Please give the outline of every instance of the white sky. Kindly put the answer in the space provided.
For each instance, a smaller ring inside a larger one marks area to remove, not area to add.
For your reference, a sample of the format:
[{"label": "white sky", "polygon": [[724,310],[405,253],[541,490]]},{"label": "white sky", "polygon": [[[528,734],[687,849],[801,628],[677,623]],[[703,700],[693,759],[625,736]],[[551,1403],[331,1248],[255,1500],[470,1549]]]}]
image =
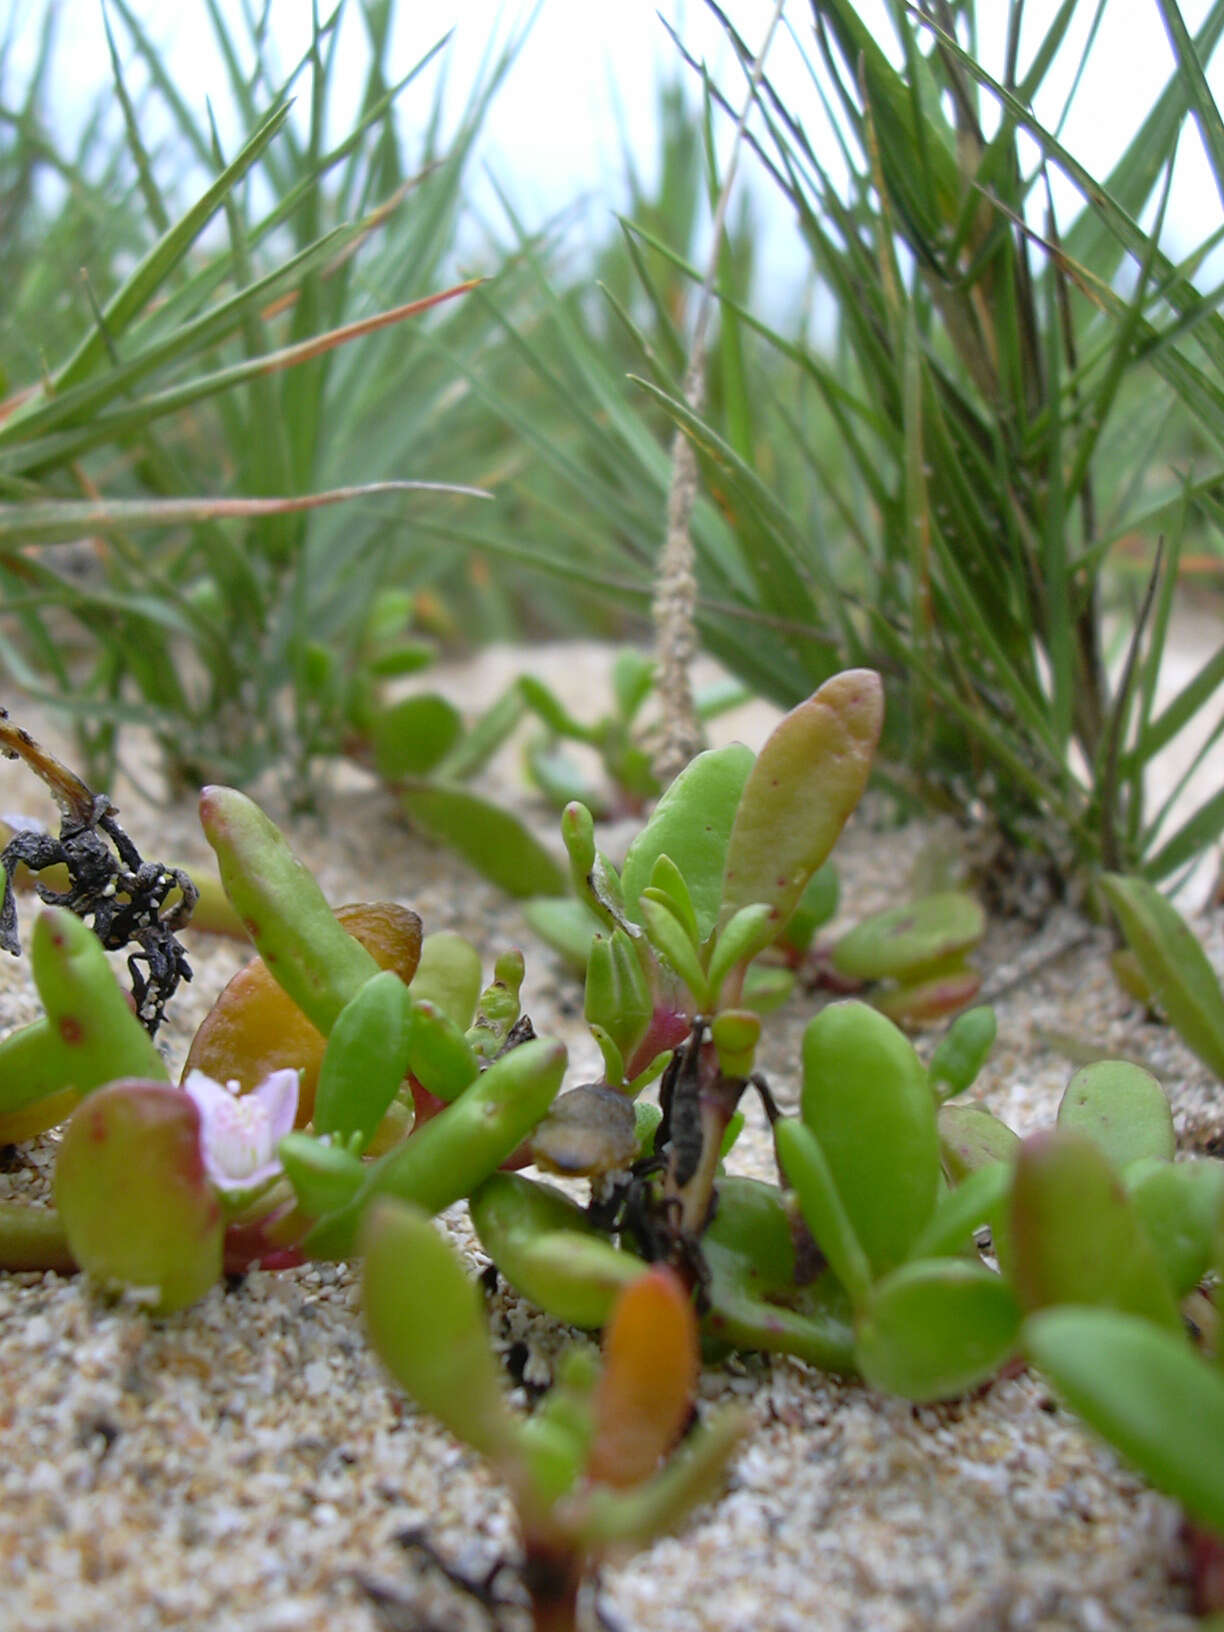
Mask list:
[{"label": "white sky", "polygon": [[[677,53],[649,0],[542,0],[521,55],[492,107],[480,155],[533,224],[585,193],[597,213],[623,205],[616,103],[622,108],[635,154],[646,178],[654,171],[656,78],[677,63]],[[1104,174],[1155,97],[1174,64],[1156,0],[1106,0],[1103,27],[1064,133],[1067,144],[1095,175]],[[449,86],[458,109],[490,45],[529,13],[525,0],[400,0],[393,67],[402,73],[453,25]],[[210,93],[220,114],[226,100],[225,78],[202,0],[130,0],[134,10],[159,44],[185,95],[201,107]],[[99,0],[59,0],[61,21],[56,114],[69,124],[110,76]],[[1169,216],[1170,240],[1185,253],[1220,217],[1221,203],[1195,130],[1186,135]],[[658,7],[697,55],[707,56],[721,84],[739,91],[736,70],[716,22],[701,0],[662,0]],[[780,33],[768,63],[771,77],[815,131],[820,119],[795,40]],[[803,256],[772,188],[762,187],[766,263],[798,272]],[[310,33],[310,0],[270,0],[276,50],[284,66],[295,61]],[[727,10],[752,45],[763,39],[773,7],[770,0],[725,0]],[[0,0],[0,20],[16,20],[19,45],[33,49],[44,0]],[[986,61],[998,65],[1005,0],[983,0],[978,12],[996,31],[982,42]],[[1071,51],[1066,73],[1054,73],[1039,115],[1055,122],[1077,51]],[[1037,38],[1056,9],[1055,0],[1027,0],[1028,38]],[[807,42],[812,24],[808,0],[786,0],[785,20]],[[353,6],[346,27],[355,97],[362,30]],[[1180,0],[1183,14],[1192,31],[1207,12],[1209,0]],[[408,116],[429,106],[430,90],[410,88],[403,103]],[[1082,40],[1094,2],[1083,0],[1077,22]],[[883,15],[883,0],[862,0],[863,15]],[[238,14],[240,0],[221,0],[222,10]],[[1217,95],[1224,97],[1224,78],[1212,72]],[[1058,203],[1069,211],[1074,195],[1064,190]]]}]

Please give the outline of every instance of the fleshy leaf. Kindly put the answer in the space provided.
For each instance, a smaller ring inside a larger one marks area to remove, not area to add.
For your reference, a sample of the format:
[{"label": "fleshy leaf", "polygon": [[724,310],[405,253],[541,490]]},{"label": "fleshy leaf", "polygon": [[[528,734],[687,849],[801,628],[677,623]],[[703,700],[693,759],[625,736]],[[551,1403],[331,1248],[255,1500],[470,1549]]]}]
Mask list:
[{"label": "fleshy leaf", "polygon": [[1115,1169],[1097,1143],[1085,1134],[1061,1128],[1032,1135],[1021,1144],[1013,1183],[1009,1235],[1011,1276],[1022,1305],[1029,1311],[1056,1304],[1106,1305],[1141,1316],[1172,1329],[1180,1329],[1180,1318],[1171,1291]]},{"label": "fleshy leaf", "polygon": [[869,670],[851,670],[831,677],[818,691],[784,717],[764,745],[743,788],[727,847],[718,923],[724,926],[743,907],[762,900],[772,907],[779,934],[797,905],[813,873],[827,858],[845,822],[863,794],[883,720],[883,689],[878,675]]},{"label": "fleshy leaf", "polygon": [[794,1118],[780,1118],[773,1128],[779,1163],[787,1184],[795,1190],[806,1225],[857,1309],[865,1306],[871,1294],[872,1274],[870,1264],[837,1189],[836,1183],[817,1137],[806,1124]]},{"label": "fleshy leaf", "polygon": [[470,1216],[482,1246],[513,1287],[533,1303],[571,1324],[587,1328],[603,1327],[621,1290],[641,1274],[641,1260],[613,1246],[594,1230],[584,1210],[556,1189],[514,1173],[494,1173],[478,1187],[469,1199]]},{"label": "fleshy leaf", "polygon": [[1224,995],[1219,981],[1198,940],[1176,910],[1152,883],[1140,878],[1107,873],[1102,880],[1103,889],[1150,986],[1172,1024],[1189,1048],[1220,1078],[1224,1081]]},{"label": "fleshy leaf", "polygon": [[1022,1335],[1026,1351],[1073,1407],[1097,1432],[1105,1436],[1160,1489],[1178,1499],[1193,1517],[1224,1533],[1224,1381],[1224,1375],[1194,1353],[1183,1333],[1160,1330],[1144,1320],[1109,1309],[1054,1309],[1029,1318]]},{"label": "fleshy leaf", "polygon": [[1014,1353],[1020,1333],[1021,1312],[1011,1288],[998,1274],[970,1261],[943,1258],[907,1263],[879,1282],[857,1329],[856,1358],[867,1381],[877,1388],[921,1403],[957,1396],[988,1379]]},{"label": "fleshy leaf", "polygon": [[423,1212],[406,1204],[380,1199],[372,1209],[364,1231],[363,1306],[371,1342],[396,1380],[419,1407],[436,1417],[457,1437],[497,1463],[504,1463],[515,1451],[517,1428],[504,1397],[500,1374],[489,1343],[480,1293],[453,1252]]},{"label": "fleshy leaf", "polygon": [[622,887],[628,912],[640,921],[637,902],[648,885],[658,856],[665,853],[670,856],[684,878],[689,890],[701,940],[708,936],[718,918],[727,848],[738,804],[753,767],[752,751],[738,743],[698,754],[663,793],[649,821],[631,843],[622,871]]},{"label": "fleshy leaf", "polygon": [[1013,1130],[983,1105],[946,1105],[940,1107],[937,1118],[942,1158],[953,1181],[958,1184],[984,1166],[998,1162],[1010,1163],[1019,1151],[1020,1140]]},{"label": "fleshy leaf", "polygon": [[1183,1297],[1193,1289],[1212,1266],[1216,1231],[1224,1212],[1224,1163],[1209,1158],[1177,1163],[1151,1158],[1133,1163],[1123,1175],[1133,1208],[1156,1252],[1176,1296]]},{"label": "fleshy leaf", "polygon": [[480,1061],[465,1035],[451,1019],[429,1002],[420,1001],[413,1004],[408,1017],[405,1053],[406,1066],[422,1087],[437,1098],[448,1102],[452,1101],[476,1079],[480,1069]]},{"label": "fleshy leaf", "polygon": [[452,931],[438,931],[426,936],[421,943],[420,960],[411,982],[413,1000],[430,1002],[462,1032],[472,1023],[481,988],[482,968],[479,954],[467,939]]},{"label": "fleshy leaf", "polygon": [[923,980],[902,982],[872,993],[873,1005],[898,1024],[913,1029],[943,1019],[964,1009],[978,994],[982,982],[979,972],[960,963],[958,955],[945,969],[928,972]]},{"label": "fleshy leaf", "polygon": [[364,1144],[370,1140],[394,1098],[407,1071],[409,1026],[414,1006],[407,987],[395,972],[387,969],[369,980],[341,1011],[327,1041],[316,1090],[313,1121],[317,1134],[333,1133],[346,1140],[354,1133],[360,1133]]},{"label": "fleshy leaf", "polygon": [[1171,1161],[1176,1151],[1171,1107],[1158,1080],[1149,1072],[1125,1060],[1101,1060],[1084,1067],[1073,1075],[1059,1104],[1057,1125],[1078,1130],[1096,1141],[1119,1170],[1131,1162],[1150,1155]]},{"label": "fleshy leaf", "polygon": [[407,776],[425,776],[441,762],[463,732],[462,719],[453,705],[438,694],[422,694],[403,698],[377,711],[370,724],[371,746],[376,772],[387,781],[396,781]]},{"label": "fleshy leaf", "polygon": [[865,980],[896,979],[976,945],[985,931],[985,913],[975,898],[960,891],[939,893],[880,913],[861,921],[837,940],[833,953],[834,968],[844,976]]},{"label": "fleshy leaf", "polygon": [[928,1077],[939,1098],[943,1098],[965,1092],[977,1077],[988,1056],[996,1038],[997,1024],[994,1010],[986,1004],[964,1012],[956,1018],[935,1048],[928,1066]]},{"label": "fleshy leaf", "polygon": [[604,1369],[595,1395],[595,1432],[586,1467],[590,1479],[624,1489],[646,1481],[680,1436],[694,1399],[699,1371],[697,1322],[690,1296],[672,1269],[660,1264],[645,1272],[621,1294],[604,1336]]},{"label": "fleshy leaf", "polygon": [[816,930],[832,919],[837,909],[840,893],[840,882],[834,861],[826,861],[813,875],[804,890],[796,907],[779,938],[783,945],[800,955],[806,951]]},{"label": "fleshy leaf", "polygon": [[598,1485],[587,1494],[578,1531],[586,1545],[599,1548],[615,1545],[644,1546],[655,1537],[677,1526],[694,1506],[715,1496],[723,1479],[726,1466],[750,1423],[746,1413],[735,1407],[725,1408],[696,1431],[672,1458],[666,1467],[645,1485],[625,1492]]},{"label": "fleshy leaf", "polygon": [[595,935],[607,927],[592,911],[584,901],[568,897],[537,897],[524,902],[521,909],[526,922],[536,935],[561,956],[568,967],[582,976],[588,965],[589,953]]},{"label": "fleshy leaf", "polygon": [[75,1261],[104,1286],[153,1289],[156,1310],[165,1313],[188,1307],[220,1278],[225,1220],[217,1194],[207,1180],[201,1148],[201,1117],[189,1095],[165,1083],[123,1078],[96,1090],[83,1101],[66,1127],[57,1155],[54,1187],[56,1203]]},{"label": "fleshy leaf", "polygon": [[566,874],[555,858],[518,819],[499,806],[462,787],[408,777],[403,784],[402,805],[410,820],[433,838],[455,850],[477,871],[514,897],[561,894],[565,888]]},{"label": "fleshy leaf", "polygon": [[935,1108],[924,1068],[912,1046],[893,1024],[864,1003],[853,1001],[829,1005],[807,1026],[803,1042],[802,1118],[815,1134],[827,1160],[835,1185],[876,1276],[906,1259],[912,1241],[934,1212],[939,1176],[939,1146]]},{"label": "fleshy leaf", "polygon": [[767,903],[755,903],[743,908],[731,918],[718,935],[709,961],[708,980],[712,1003],[716,1005],[724,980],[737,965],[745,965],[772,940],[773,912]]},{"label": "fleshy leaf", "polygon": [[663,958],[672,970],[688,989],[700,1010],[706,1003],[707,983],[698,952],[681,922],[667,906],[653,897],[649,888],[639,899],[638,906],[652,946]]}]

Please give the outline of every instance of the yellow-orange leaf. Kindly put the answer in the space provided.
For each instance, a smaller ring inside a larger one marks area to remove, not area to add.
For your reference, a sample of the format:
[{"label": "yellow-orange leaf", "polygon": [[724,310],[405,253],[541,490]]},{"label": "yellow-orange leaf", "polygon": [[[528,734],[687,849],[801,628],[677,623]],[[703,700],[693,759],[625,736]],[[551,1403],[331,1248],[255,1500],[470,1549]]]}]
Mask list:
[{"label": "yellow-orange leaf", "polygon": [[621,1294],[604,1335],[604,1368],[595,1399],[595,1430],[587,1466],[588,1476],[595,1482],[626,1488],[648,1479],[679,1436],[688,1418],[699,1372],[698,1329],[691,1298],[674,1272],[659,1264],[639,1277]]}]

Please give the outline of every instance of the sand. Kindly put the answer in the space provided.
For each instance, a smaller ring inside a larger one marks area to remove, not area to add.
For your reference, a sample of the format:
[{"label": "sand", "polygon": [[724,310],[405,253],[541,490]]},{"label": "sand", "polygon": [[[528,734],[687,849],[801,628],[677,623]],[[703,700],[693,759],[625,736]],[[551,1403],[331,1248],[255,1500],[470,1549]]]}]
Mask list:
[{"label": "sand", "polygon": [[[0,1275],[0,1626],[7,1632],[131,1632],[176,1627],[246,1632],[353,1632],[488,1624],[474,1607],[395,1539],[421,1525],[448,1560],[474,1576],[516,1552],[513,1516],[504,1493],[473,1455],[412,1409],[385,1378],[363,1338],[353,1269],[329,1265],[249,1275],[168,1320],[102,1298],[82,1280],[48,1275]],[[682,1533],[603,1573],[601,1606],[617,1625],[640,1632],[799,1632],[1020,1632],[1172,1632],[1192,1626],[1178,1514],[1082,1429],[1032,1373],[1007,1378],[967,1400],[921,1410],[788,1359],[743,1355],[703,1375],[702,1406],[733,1396],[749,1405],[753,1422],[721,1498],[695,1515]],[[998,996],[999,1043],[974,1092],[1022,1133],[1051,1120],[1072,1066],[1048,1044],[1055,1034],[1148,1063],[1168,1088],[1183,1149],[1224,1149],[1218,1089],[1178,1042],[1120,995],[1107,972],[1104,937],[1062,908],[1035,925],[993,924],[979,960]],[[401,826],[389,795],[349,768],[327,796],[326,823],[294,822],[291,839],[335,902],[383,895],[416,907],[429,930],[452,927],[472,937],[487,963],[509,943],[527,956],[526,1006],[540,1032],[561,1036],[571,1050],[571,1083],[596,1074],[597,1053],[581,1024],[581,990],[531,934],[514,904]],[[845,922],[897,898],[929,829],[880,830],[869,807],[855,818],[838,848]],[[574,1333],[529,1308],[502,1284],[488,1302],[492,1337],[534,1391]],[[163,1039],[176,1067],[192,1031],[243,953],[230,943],[193,936],[194,982],[175,1003]],[[208,859],[190,804],[154,811],[122,787],[123,820],[144,851],[184,863]],[[814,1002],[796,999],[771,1025],[760,1061],[783,1105],[796,1102],[798,1043]],[[5,1155],[0,1199],[45,1196],[55,1143],[52,1135]],[[580,700],[607,679],[604,653],[533,652],[532,668],[559,677]],[[0,1025],[17,1024],[38,1012],[25,961],[0,960]],[[0,808],[50,814],[39,787],[20,766],[0,764]],[[730,1165],[771,1177],[769,1145],[752,1117]],[[557,824],[518,787],[511,754],[495,770],[496,785],[551,836]],[[719,728],[759,747],[769,718],[757,705]],[[1224,968],[1224,924],[1219,913],[1196,922],[1217,968]],[[459,1206],[444,1221],[478,1270],[485,1265]],[[438,682],[482,691],[495,664],[513,658]],[[40,718],[21,713],[55,747],[58,740]]]}]

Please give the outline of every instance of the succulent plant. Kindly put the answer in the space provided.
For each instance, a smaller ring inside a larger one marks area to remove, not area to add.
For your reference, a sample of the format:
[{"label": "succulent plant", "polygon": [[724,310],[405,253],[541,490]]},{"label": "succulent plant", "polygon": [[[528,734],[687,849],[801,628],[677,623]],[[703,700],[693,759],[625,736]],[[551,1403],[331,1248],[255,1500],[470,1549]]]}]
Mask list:
[{"label": "succulent plant", "polygon": [[538,1632],[567,1632],[576,1625],[580,1587],[606,1553],[633,1551],[679,1523],[694,1505],[714,1494],[745,1423],[737,1409],[725,1410],[680,1440],[693,1408],[699,1360],[695,1317],[687,1293],[668,1268],[643,1266],[615,1299],[606,1330],[602,1366],[587,1348],[573,1348],[562,1361],[556,1386],[529,1419],[511,1409],[486,1333],[479,1294],[457,1257],[422,1212],[399,1203],[381,1202],[370,1214],[364,1239],[363,1300],[370,1338],[393,1376],[415,1402],[490,1462],[512,1492],[523,1541],[522,1577]]}]

